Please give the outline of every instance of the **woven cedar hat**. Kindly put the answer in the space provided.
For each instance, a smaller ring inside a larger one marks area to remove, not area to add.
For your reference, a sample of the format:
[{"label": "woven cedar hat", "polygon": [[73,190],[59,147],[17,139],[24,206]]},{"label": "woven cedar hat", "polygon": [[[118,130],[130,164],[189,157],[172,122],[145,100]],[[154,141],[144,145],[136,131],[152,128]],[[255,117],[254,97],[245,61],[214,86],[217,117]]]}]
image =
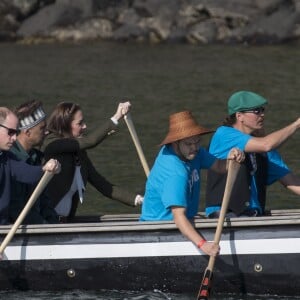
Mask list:
[{"label": "woven cedar hat", "polygon": [[191,113],[190,111],[185,111],[181,112],[170,115],[169,120],[169,131],[167,135],[160,145],[164,145],[167,144],[183,139],[191,137],[196,135],[200,135],[207,134],[213,132],[213,130],[207,129],[198,125]]}]

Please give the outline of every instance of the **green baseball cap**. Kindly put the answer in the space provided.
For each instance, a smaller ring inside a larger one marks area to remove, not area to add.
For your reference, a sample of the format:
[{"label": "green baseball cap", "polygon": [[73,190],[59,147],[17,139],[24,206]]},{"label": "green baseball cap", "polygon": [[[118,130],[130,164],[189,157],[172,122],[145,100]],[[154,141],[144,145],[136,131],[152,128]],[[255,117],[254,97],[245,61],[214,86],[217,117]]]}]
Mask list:
[{"label": "green baseball cap", "polygon": [[239,112],[249,110],[266,105],[268,103],[266,99],[259,95],[255,93],[248,91],[240,91],[231,95],[228,101],[228,114],[231,115],[237,112]]}]

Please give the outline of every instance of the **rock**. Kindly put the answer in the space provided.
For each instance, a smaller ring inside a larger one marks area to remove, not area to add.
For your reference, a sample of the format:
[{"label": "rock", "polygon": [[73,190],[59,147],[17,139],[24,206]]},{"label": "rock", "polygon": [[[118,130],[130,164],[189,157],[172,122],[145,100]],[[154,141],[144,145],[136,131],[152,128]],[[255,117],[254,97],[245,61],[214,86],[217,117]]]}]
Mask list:
[{"label": "rock", "polygon": [[70,26],[69,28],[57,29],[54,30],[49,33],[49,36],[53,37],[60,41],[71,40],[75,41],[92,40],[101,38],[102,39],[107,39],[111,38],[113,34],[112,31],[112,25],[110,21],[105,19],[100,19],[97,18],[93,19],[89,19],[88,21],[78,24],[75,26]]},{"label": "rock", "polygon": [[158,17],[171,19],[175,17],[180,7],[180,1],[178,0],[134,0],[132,7],[134,8],[141,17]]},{"label": "rock", "polygon": [[27,37],[31,35],[41,35],[45,32],[49,32],[52,28],[57,27],[70,26],[68,25],[74,24],[82,19],[93,16],[93,0],[78,0],[74,1],[68,0],[59,0],[52,4],[47,6],[38,11],[38,12],[24,21],[21,26],[17,32],[18,35],[22,36]]},{"label": "rock", "polygon": [[277,9],[278,6],[282,4],[285,0],[255,0],[255,3],[257,7],[258,7],[260,11],[264,12],[265,14],[269,14],[273,12]]},{"label": "rock", "polygon": [[132,24],[124,24],[116,30],[114,31],[113,35],[113,39],[115,40],[122,41],[142,39],[145,35],[146,33],[140,26]]},{"label": "rock", "polygon": [[271,14],[267,16],[261,16],[252,21],[250,25],[240,31],[239,35],[240,34],[243,40],[253,43],[277,43],[282,42],[286,40],[295,38],[294,33],[295,24],[299,18],[299,14],[293,10],[293,6],[289,5],[282,6]]},{"label": "rock", "polygon": [[202,22],[191,27],[189,32],[188,33],[186,38],[189,43],[196,44],[200,43],[203,44],[207,44],[216,39],[217,33],[217,28],[215,22],[212,20],[207,20],[203,22]]},{"label": "rock", "polygon": [[299,39],[300,15],[300,0],[162,0],[120,0],[116,1],[106,0],[0,0],[0,40],[14,39],[19,38],[29,41],[56,40],[76,40],[95,39],[144,41],[152,43],[167,42],[213,43],[282,43],[294,39]]},{"label": "rock", "polygon": [[11,4],[15,9],[17,13],[18,18],[23,20],[39,9],[40,5],[40,1],[36,0],[11,0]]},{"label": "rock", "polygon": [[145,32],[151,32],[152,34],[152,41],[156,40],[157,39],[160,41],[165,41],[169,36],[170,35],[171,21],[167,19],[164,19],[160,17],[156,17],[154,18],[144,18],[139,22],[139,26],[144,29]]},{"label": "rock", "polygon": [[135,24],[139,22],[140,20],[140,18],[136,12],[133,8],[128,8],[130,9],[126,9],[121,12],[116,21],[121,24]]}]

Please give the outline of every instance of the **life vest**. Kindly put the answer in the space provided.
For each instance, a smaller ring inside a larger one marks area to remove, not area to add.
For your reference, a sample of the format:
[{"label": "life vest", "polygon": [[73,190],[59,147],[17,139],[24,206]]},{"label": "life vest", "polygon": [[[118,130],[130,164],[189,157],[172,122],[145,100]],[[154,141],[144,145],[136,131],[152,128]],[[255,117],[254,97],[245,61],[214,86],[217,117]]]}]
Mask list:
[{"label": "life vest", "polygon": [[[245,160],[242,164],[238,172],[236,180],[233,187],[228,208],[228,210],[233,212],[238,215],[241,214],[249,208],[249,204],[251,192],[251,173],[254,176],[258,194],[258,200],[262,210],[263,215],[264,214],[266,198],[267,163],[268,163],[267,155],[264,153],[246,153]],[[209,169],[207,173],[206,196],[206,207],[215,206],[221,206],[227,177],[227,172],[223,174],[215,172]]]}]

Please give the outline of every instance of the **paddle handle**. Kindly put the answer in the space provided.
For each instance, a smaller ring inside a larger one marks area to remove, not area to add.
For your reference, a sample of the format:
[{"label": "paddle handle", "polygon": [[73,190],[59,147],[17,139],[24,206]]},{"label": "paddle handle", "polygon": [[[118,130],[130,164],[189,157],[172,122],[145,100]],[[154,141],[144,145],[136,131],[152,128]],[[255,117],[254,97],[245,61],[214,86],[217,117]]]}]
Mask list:
[{"label": "paddle handle", "polygon": [[148,176],[150,171],[144,154],[138,137],[132,120],[130,113],[127,113],[124,117],[124,119],[126,123],[133,141],[135,146],[140,160],[145,173],[148,178]]},{"label": "paddle handle", "polygon": [[[240,166],[240,164],[234,160],[228,160],[227,163],[228,171],[225,188],[219,217],[215,234],[214,239],[215,244],[219,244],[223,228],[224,222],[232,191],[235,182]],[[211,256],[210,257],[209,262],[207,268],[208,270],[212,270],[214,266],[215,261],[215,257]]]},{"label": "paddle handle", "polygon": [[[219,217],[215,234],[214,241],[217,244],[219,244],[223,228],[225,218],[233,187],[235,181],[240,167],[240,164],[235,161],[231,160],[227,160],[228,173],[227,176],[225,188]],[[207,268],[205,270],[204,274],[199,291],[198,295],[197,300],[208,300],[210,296],[210,292],[212,283],[212,274],[216,257],[210,256]]]},{"label": "paddle handle", "polygon": [[10,230],[1,244],[0,249],[0,254],[2,254],[9,243],[13,237],[16,231],[33,205],[44,189],[55,173],[46,171],[30,197],[22,211],[18,217]]}]

